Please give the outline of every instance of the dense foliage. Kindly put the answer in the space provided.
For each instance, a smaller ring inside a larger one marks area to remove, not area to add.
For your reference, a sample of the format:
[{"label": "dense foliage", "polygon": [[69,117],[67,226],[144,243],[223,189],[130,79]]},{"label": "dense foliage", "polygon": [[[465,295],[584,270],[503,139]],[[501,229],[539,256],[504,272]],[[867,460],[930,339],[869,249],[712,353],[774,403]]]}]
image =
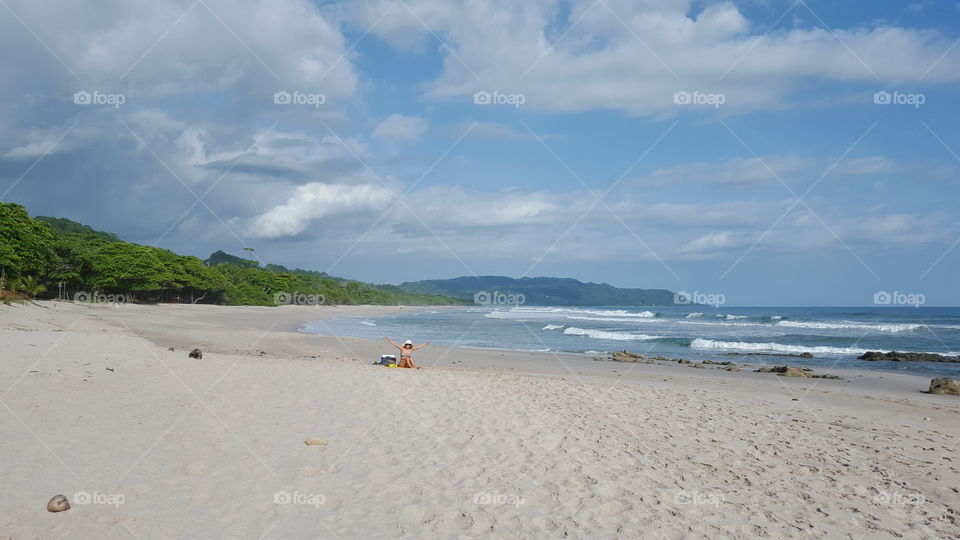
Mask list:
[{"label": "dense foliage", "polygon": [[290,270],[278,265],[260,266],[257,262],[217,251],[205,261],[158,248],[123,242],[115,235],[98,231],[64,218],[31,218],[24,207],[10,203],[0,203],[0,290],[14,291],[29,297],[55,297],[59,295],[87,301],[108,298],[145,302],[222,303],[234,305],[326,304],[456,304],[464,301],[438,295],[409,293],[393,287],[381,287],[332,277],[320,272]]}]

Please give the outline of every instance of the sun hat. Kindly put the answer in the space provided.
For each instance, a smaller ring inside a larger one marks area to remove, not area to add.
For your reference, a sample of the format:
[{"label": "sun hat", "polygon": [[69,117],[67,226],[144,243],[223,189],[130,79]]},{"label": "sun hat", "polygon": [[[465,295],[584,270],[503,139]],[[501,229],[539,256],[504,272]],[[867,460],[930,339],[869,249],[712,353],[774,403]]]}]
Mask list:
[{"label": "sun hat", "polygon": [[413,345],[413,344],[412,340],[408,339],[404,342],[404,345]]}]

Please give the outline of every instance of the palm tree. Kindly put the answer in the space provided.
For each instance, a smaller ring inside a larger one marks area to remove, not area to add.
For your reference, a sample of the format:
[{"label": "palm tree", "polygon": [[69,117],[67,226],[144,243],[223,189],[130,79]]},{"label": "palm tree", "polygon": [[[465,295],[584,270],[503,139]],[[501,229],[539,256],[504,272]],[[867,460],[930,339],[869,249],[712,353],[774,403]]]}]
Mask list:
[{"label": "palm tree", "polygon": [[30,297],[35,297],[46,292],[47,286],[43,284],[34,276],[22,276],[12,283],[12,287],[15,291],[23,293]]}]

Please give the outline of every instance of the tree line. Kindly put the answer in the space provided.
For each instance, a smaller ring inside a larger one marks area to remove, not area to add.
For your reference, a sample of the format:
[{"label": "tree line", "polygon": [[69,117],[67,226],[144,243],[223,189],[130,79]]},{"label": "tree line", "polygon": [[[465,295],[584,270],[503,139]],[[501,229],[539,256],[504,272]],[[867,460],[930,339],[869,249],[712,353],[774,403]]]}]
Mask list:
[{"label": "tree line", "polygon": [[106,295],[122,297],[124,301],[153,303],[164,302],[270,306],[287,303],[363,304],[458,304],[464,301],[440,295],[408,293],[396,287],[375,285],[332,277],[320,272],[288,269],[278,265],[261,266],[257,262],[217,252],[206,261],[193,256],[180,255],[169,250],[125,242],[114,234],[102,232],[64,218],[31,217],[24,206],[13,203],[0,203],[0,295],[8,301],[12,298],[66,298],[93,301]]}]

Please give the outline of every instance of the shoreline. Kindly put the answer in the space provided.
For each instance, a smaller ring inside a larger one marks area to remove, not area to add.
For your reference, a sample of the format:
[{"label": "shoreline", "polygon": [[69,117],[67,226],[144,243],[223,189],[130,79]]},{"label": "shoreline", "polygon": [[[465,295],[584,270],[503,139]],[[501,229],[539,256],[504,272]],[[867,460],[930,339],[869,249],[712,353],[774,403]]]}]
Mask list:
[{"label": "shoreline", "polygon": [[[832,367],[826,370],[814,367],[814,374],[828,373],[841,376],[844,380],[834,380],[781,377],[771,373],[758,373],[753,370],[762,366],[791,365],[790,356],[770,362],[735,361],[749,356],[729,358],[744,371],[731,373],[715,366],[704,369],[689,369],[691,365],[662,362],[655,364],[594,361],[595,354],[571,352],[459,347],[432,345],[416,356],[421,359],[426,354],[431,367],[462,370],[504,370],[519,374],[560,376],[577,375],[623,379],[624,374],[638,376],[645,370],[663,374],[683,374],[695,377],[719,376],[755,380],[779,379],[820,384],[854,383],[850,388],[866,393],[876,390],[899,393],[904,397],[926,394],[931,377],[906,373],[895,373],[882,370]],[[298,337],[284,340],[279,352],[281,356],[296,351],[303,357],[332,358],[340,359],[347,355],[369,358],[370,365],[384,353],[391,353],[392,349],[379,340],[360,337],[316,334],[299,331],[305,324],[341,317],[379,316],[440,309],[458,309],[462,306],[386,306],[380,305],[282,306],[272,307],[175,304],[125,305],[115,308],[105,305],[77,305],[67,302],[45,301],[38,304],[45,307],[72,306],[81,309],[108,310],[99,317],[123,326],[122,317],[110,317],[130,307],[158,310],[173,318],[175,326],[181,324],[180,316],[192,315],[201,319],[193,322],[212,326],[219,331],[241,325],[247,330],[263,331],[258,340],[271,341],[269,336],[274,332]],[[153,332],[149,326],[132,329],[158,346],[165,346],[166,334]],[[204,350],[227,353],[238,353],[242,350],[228,347],[229,340],[208,340]],[[454,359],[463,354],[470,356],[469,365]],[[187,341],[176,344],[174,348],[193,348]],[[315,344],[320,354],[307,354]]]},{"label": "shoreline", "polygon": [[[849,367],[811,365],[796,354],[782,353],[726,353],[718,351],[710,356],[715,358],[733,362],[736,366],[744,368],[741,377],[761,367],[789,365],[809,369],[816,374],[834,374],[852,382],[873,384],[889,389],[896,388],[905,391],[915,388],[922,392],[927,389],[932,378],[941,377],[912,373],[900,373],[892,370]],[[551,368],[535,364],[548,364],[556,357],[571,360],[581,370],[592,372],[596,370],[580,366],[579,362],[626,366],[632,363],[614,362],[608,358],[615,351],[604,353],[568,351],[552,351],[504,348],[460,346],[454,347],[434,345],[446,349],[470,351],[479,355],[500,356],[532,356],[534,364],[528,367],[534,373],[548,372]],[[684,368],[690,365],[675,365],[675,361],[681,357],[672,357],[667,361],[659,361],[655,364],[667,368]],[[298,333],[325,338],[335,337],[330,334],[316,334],[300,330],[310,321],[305,321],[294,330]],[[379,342],[375,339],[350,336],[350,339],[367,340],[372,344]],[[394,315],[400,312],[378,313],[374,311],[363,315]],[[651,365],[638,361],[636,369],[643,369]],[[645,353],[647,358],[659,357],[662,353]],[[832,360],[821,356],[814,359],[828,363]],[[595,357],[606,357],[605,362],[594,362]],[[423,310],[435,310],[436,306],[424,306]],[[456,309],[462,306],[440,306],[449,309]],[[337,315],[347,317],[360,316],[351,314]],[[412,311],[420,306],[406,306]],[[616,371],[623,372],[626,367]]]},{"label": "shoreline", "polygon": [[[596,362],[574,355],[430,346],[414,354],[422,372],[369,365],[388,345],[367,339],[298,333],[303,322],[351,314],[375,315],[420,307],[366,306],[337,307],[102,306],[50,303],[0,307],[0,380],[6,380],[0,399],[0,463],[7,472],[0,537],[388,537],[525,536],[713,538],[718,536],[827,537],[889,536],[946,538],[960,535],[956,486],[960,484],[960,398],[920,393],[911,377],[859,376],[849,382],[669,365]],[[55,494],[66,494],[74,508],[59,514],[44,512],[44,505]],[[84,492],[123,504],[85,504]],[[204,352],[201,360],[186,357],[195,346]],[[305,446],[315,436],[327,444]]]}]

